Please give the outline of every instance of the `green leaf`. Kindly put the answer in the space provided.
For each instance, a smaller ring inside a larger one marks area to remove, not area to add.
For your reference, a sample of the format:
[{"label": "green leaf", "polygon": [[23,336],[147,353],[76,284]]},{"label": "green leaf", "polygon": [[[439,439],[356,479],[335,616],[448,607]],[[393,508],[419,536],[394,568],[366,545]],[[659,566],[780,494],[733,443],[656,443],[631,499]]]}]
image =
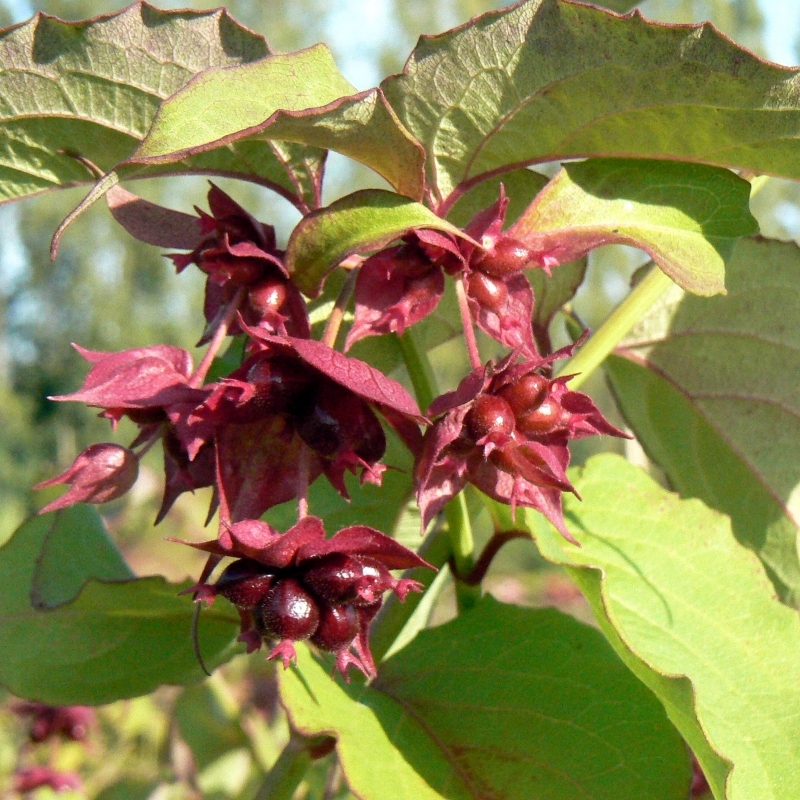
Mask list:
[{"label": "green leaf", "polygon": [[38,554],[31,579],[30,596],[32,605],[38,609],[52,608],[74,599],[90,578],[110,582],[130,580],[135,577],[107,533],[101,518],[95,508],[84,504],[80,504],[46,516],[50,523]]},{"label": "green leaf", "polygon": [[672,26],[645,21],[638,13],[622,18],[588,5],[550,0],[532,0],[481,16],[451,32],[421,39],[401,75],[388,78],[381,87],[403,123],[426,149],[428,181],[441,199],[451,203],[459,192],[488,173],[535,163],[579,157],[609,156],[683,160],[745,169],[798,179],[800,168],[795,141],[800,134],[800,101],[795,90],[797,70],[779,67],[764,61],[730,41],[709,24]]},{"label": "green leaf", "polygon": [[[381,92],[375,89],[360,93],[340,74],[327,47],[321,44],[296,53],[270,56],[254,63],[205,71],[194,78],[180,91],[163,103],[145,140],[121,168],[123,176],[127,168],[136,169],[136,165],[172,164],[202,153],[213,161],[219,149],[223,158],[230,144],[264,147],[265,140],[288,141],[336,150],[363,162],[383,176],[400,192],[421,200],[423,188],[423,151],[402,126]],[[256,161],[248,167],[257,176],[261,170]]]},{"label": "green leaf", "polygon": [[195,73],[212,66],[227,66],[261,59],[270,52],[264,39],[239,25],[222,8],[212,12],[162,11],[144,3],[135,3],[120,13],[71,24],[40,13],[23,25],[1,32],[2,54],[0,80],[0,200],[12,200],[50,189],[94,182],[95,176],[73,156],[80,155],[105,172],[127,157],[146,134],[161,102],[182,87]]},{"label": "green leaf", "polygon": [[[96,528],[80,527],[88,542],[77,541],[75,551],[64,556],[64,538],[71,529],[60,524],[61,515],[34,517],[21,526],[0,550],[0,681],[15,695],[54,704],[98,704],[149,693],[163,683],[182,684],[198,680],[202,675],[195,659],[189,634],[193,607],[190,599],[177,593],[190,584],[172,585],[160,578],[145,578],[109,583],[122,577],[122,565],[107,553],[84,562],[76,558],[91,541],[99,541]],[[222,606],[205,613],[200,624],[201,648],[207,662],[214,665],[233,655],[232,640],[238,628],[234,614]],[[67,558],[75,563],[66,564],[54,587],[46,589],[47,598],[63,600],[83,586],[78,596],[52,610],[40,611],[31,604],[34,577],[55,576],[55,557]],[[72,526],[81,517],[67,514]]]},{"label": "green leaf", "polygon": [[800,249],[794,244],[758,239],[740,240],[728,269],[728,295],[705,300],[686,295],[676,288],[664,296],[631,334],[619,356],[607,361],[608,373],[621,410],[650,456],[664,469],[672,485],[685,496],[697,497],[732,518],[733,530],[740,542],[753,549],[761,557],[782,600],[800,608],[800,557],[798,553],[798,528],[800,524],[800,405],[797,392],[800,377],[800,314],[797,307],[800,282]]},{"label": "green leaf", "polygon": [[198,768],[203,769],[230,751],[241,748],[249,748],[249,740],[236,717],[228,713],[207,681],[202,684],[188,687],[183,691],[175,704],[173,713],[182,737],[189,746]]},{"label": "green leaf", "polygon": [[[581,546],[571,545],[534,511],[524,511],[524,519],[545,558],[568,567],[590,601],[602,629],[626,664],[662,700],[669,716],[697,755],[718,800],[780,800],[800,794],[800,698],[796,688],[800,679],[800,617],[778,601],[758,559],[735,541],[728,519],[695,500],[682,500],[661,488],[640,469],[612,454],[591,458],[574,483],[584,502],[566,497],[566,524]],[[507,507],[497,511],[507,516]]]},{"label": "green leaf", "polygon": [[659,703],[621,665],[599,633],[553,610],[533,610],[504,605],[487,596],[470,612],[436,629],[424,631],[401,651],[382,664],[378,679],[368,687],[331,680],[328,666],[314,659],[305,646],[298,648],[298,667],[279,675],[281,695],[294,727],[309,735],[324,733],[336,735],[338,756],[349,785],[356,795],[374,800],[462,800],[482,798],[573,800],[577,797],[614,800],[683,800],[688,793],[689,772],[684,744],[667,720]]},{"label": "green leaf", "polygon": [[550,255],[560,263],[576,259],[602,245],[620,243],[635,246],[647,252],[665,273],[680,285],[696,294],[709,295],[724,292],[725,264],[738,237],[757,232],[759,226],[749,211],[750,184],[729,171],[700,165],[638,160],[597,159],[564,166],[509,231],[543,256]]},{"label": "green leaf", "polygon": [[452,224],[439,217],[422,205],[402,196],[384,190],[361,190],[349,195],[303,218],[291,234],[286,253],[286,264],[297,286],[306,294],[313,297],[319,294],[326,275],[345,258],[353,253],[378,249],[397,239],[414,228],[428,228],[464,237],[464,233]]}]

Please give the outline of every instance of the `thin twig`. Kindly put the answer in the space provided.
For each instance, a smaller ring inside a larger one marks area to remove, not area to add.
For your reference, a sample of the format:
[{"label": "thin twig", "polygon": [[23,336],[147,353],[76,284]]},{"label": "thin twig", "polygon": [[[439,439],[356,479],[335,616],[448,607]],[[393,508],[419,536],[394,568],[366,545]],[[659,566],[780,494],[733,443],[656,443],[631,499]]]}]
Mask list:
[{"label": "thin twig", "polygon": [[482,367],[482,361],[479,352],[471,315],[466,294],[463,276],[460,275],[455,278],[455,285],[459,306],[464,335],[471,365],[473,369],[478,369]]},{"label": "thin twig", "polygon": [[201,386],[224,340],[245,296],[245,287],[240,287],[237,291],[226,312],[219,324],[210,342],[207,350],[201,362],[188,381],[190,387],[197,388]]},{"label": "thin twig", "polygon": [[340,327],[354,291],[360,269],[356,267],[351,270],[340,291],[325,327],[321,340],[325,344],[332,348],[335,346],[336,341]]}]

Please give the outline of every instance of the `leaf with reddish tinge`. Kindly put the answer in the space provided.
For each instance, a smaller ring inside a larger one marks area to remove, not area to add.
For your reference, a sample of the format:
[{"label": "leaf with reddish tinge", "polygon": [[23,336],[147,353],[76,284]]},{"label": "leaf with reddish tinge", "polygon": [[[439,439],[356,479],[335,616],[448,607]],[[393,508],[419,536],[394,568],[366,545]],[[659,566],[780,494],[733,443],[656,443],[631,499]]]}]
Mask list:
[{"label": "leaf with reddish tinge", "polygon": [[43,14],[0,34],[1,51],[0,94],[4,100],[0,115],[0,137],[6,143],[0,155],[0,200],[12,200],[51,189],[95,182],[95,175],[73,156],[80,155],[105,172],[128,156],[145,136],[161,102],[181,88],[196,73],[210,67],[245,63],[261,59],[270,52],[264,38],[239,25],[224,11],[166,11],[138,1],[121,12],[80,22],[65,22]]},{"label": "leaf with reddish tinge", "polygon": [[229,147],[267,140],[294,142],[340,152],[364,163],[379,173],[400,192],[416,199],[422,198],[424,153],[419,145],[402,126],[379,89],[359,93],[339,73],[327,47],[321,44],[296,53],[269,56],[255,63],[202,72],[162,105],[145,140],[120,169],[135,170],[137,165],[173,164],[187,158]]},{"label": "leaf with reddish tinge", "polygon": [[432,229],[469,239],[460,229],[436,215],[424,206],[400,195],[381,190],[362,190],[349,195],[305,217],[294,230],[287,246],[286,264],[295,282],[305,294],[315,297],[319,294],[326,276],[329,272],[351,254],[379,249],[414,229]]},{"label": "leaf with reddish tinge", "polygon": [[487,13],[445,34],[421,38],[402,74],[385,79],[381,87],[406,128],[422,143],[427,154],[427,179],[442,201],[490,173],[548,161],[603,156],[684,160],[750,170],[799,179],[800,167],[795,144],[800,134],[800,103],[796,89],[798,70],[767,63],[734,43],[710,25],[670,25],[648,22],[637,12],[622,18],[589,5],[551,0],[534,0]]},{"label": "leaf with reddish tinge", "polygon": [[201,233],[198,217],[163,207],[145,200],[116,184],[104,195],[109,209],[116,220],[130,235],[139,240],[158,247],[186,250],[193,250],[201,241]]},{"label": "leaf with reddish tinge", "polygon": [[632,245],[646,251],[666,274],[683,287],[696,294],[709,295],[724,291],[724,271],[737,237],[757,232],[759,226],[749,211],[750,184],[729,171],[700,165],[637,160],[597,159],[564,166],[510,229],[508,233],[525,242],[548,267],[578,259],[597,247],[613,243]]}]

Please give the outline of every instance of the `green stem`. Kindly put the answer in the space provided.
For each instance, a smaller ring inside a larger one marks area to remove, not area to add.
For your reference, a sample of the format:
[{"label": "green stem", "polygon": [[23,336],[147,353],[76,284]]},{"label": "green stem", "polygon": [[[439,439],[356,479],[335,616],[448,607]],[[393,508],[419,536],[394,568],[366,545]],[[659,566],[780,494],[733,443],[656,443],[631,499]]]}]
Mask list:
[{"label": "green stem", "polygon": [[419,405],[423,412],[430,406],[436,395],[435,381],[427,357],[422,355],[416,343],[413,330],[409,329],[398,340],[404,363],[408,373]]},{"label": "green stem", "polygon": [[293,734],[260,787],[254,800],[291,800],[305,776],[312,759],[308,745],[308,740]]},{"label": "green stem", "polygon": [[459,580],[459,576],[469,576],[474,566],[474,540],[465,495],[462,491],[448,503],[445,509],[448,531],[453,554],[453,560],[455,567],[455,579],[456,597],[459,613],[468,610],[476,605],[481,595],[481,587],[471,585]]},{"label": "green stem", "polygon": [[569,381],[569,389],[576,390],[614,349],[657,300],[674,282],[655,265],[652,270],[645,276],[572,358],[558,371],[558,375],[576,375]]}]

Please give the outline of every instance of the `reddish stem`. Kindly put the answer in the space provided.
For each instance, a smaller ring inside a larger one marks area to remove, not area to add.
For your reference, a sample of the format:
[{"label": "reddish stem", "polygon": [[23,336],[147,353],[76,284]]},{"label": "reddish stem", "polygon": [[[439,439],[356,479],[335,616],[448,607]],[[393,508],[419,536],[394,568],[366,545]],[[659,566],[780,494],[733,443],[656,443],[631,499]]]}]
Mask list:
[{"label": "reddish stem", "polygon": [[310,449],[307,445],[301,444],[298,460],[297,493],[298,503],[298,521],[303,519],[309,514],[308,496],[310,460],[311,454]]},{"label": "reddish stem", "polygon": [[466,292],[463,275],[458,275],[455,279],[455,285],[459,306],[464,335],[471,365],[473,369],[478,369],[482,367],[482,361],[479,352]]},{"label": "reddish stem", "polygon": [[[456,574],[459,581],[471,586],[475,586],[481,583],[487,572],[494,558],[502,547],[508,542],[520,538],[532,539],[530,533],[520,530],[510,530],[501,532],[496,532],[486,545],[481,555],[470,572],[464,576]],[[454,569],[454,564],[450,563],[451,569]]]},{"label": "reddish stem", "polygon": [[208,348],[201,362],[188,381],[190,387],[197,388],[201,386],[218,352],[241,305],[245,295],[245,287],[240,287],[237,291],[226,312],[213,335]]}]

